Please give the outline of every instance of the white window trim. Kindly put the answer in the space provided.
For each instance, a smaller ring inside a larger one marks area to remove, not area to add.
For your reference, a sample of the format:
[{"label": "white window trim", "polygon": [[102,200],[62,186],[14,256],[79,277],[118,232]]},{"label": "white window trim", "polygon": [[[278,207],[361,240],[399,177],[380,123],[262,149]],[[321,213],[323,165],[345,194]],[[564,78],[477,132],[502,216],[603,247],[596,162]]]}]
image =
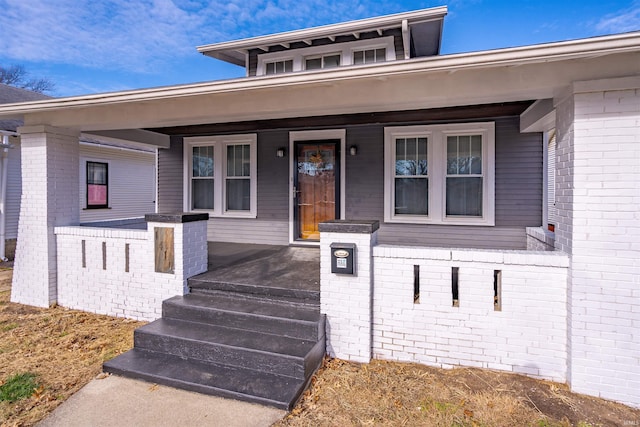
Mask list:
[{"label": "white window trim", "polygon": [[[385,161],[384,218],[385,222],[394,223],[469,225],[495,226],[495,125],[492,121],[471,123],[415,126],[385,127]],[[451,135],[468,135],[471,134],[482,134],[483,194],[483,217],[446,217],[446,136]],[[419,137],[428,137],[427,147],[429,186],[428,215],[397,215],[394,208],[395,204],[395,148],[394,143],[396,138]]]},{"label": "white window trim", "polygon": [[346,159],[346,129],[333,129],[331,130],[297,131],[289,131],[289,151],[290,155],[289,170],[289,197],[290,201],[289,206],[289,242],[296,245],[313,246],[319,246],[319,242],[307,242],[296,240],[294,214],[295,207],[294,180],[294,175],[296,172],[294,168],[295,158],[295,142],[319,140],[340,140],[340,219],[344,219],[346,210],[345,184],[346,182],[346,169],[345,165]]},{"label": "white window trim", "polygon": [[[257,218],[257,134],[244,134],[240,135],[209,136],[201,137],[184,137],[184,167],[183,208],[185,212],[208,212],[211,217],[252,218]],[[250,209],[246,211],[228,211],[224,208],[226,197],[226,169],[227,165],[226,152],[227,145],[249,144],[250,148]],[[191,209],[192,157],[193,146],[214,146],[214,210]]]},{"label": "white window trim", "polygon": [[394,40],[393,35],[384,37],[340,43],[333,43],[325,45],[302,48],[262,54],[258,54],[258,62],[256,72],[256,76],[261,76],[266,75],[266,64],[274,61],[293,60],[293,72],[301,71],[305,70],[305,58],[312,56],[330,54],[341,54],[340,66],[346,66],[353,65],[353,52],[358,50],[386,48],[386,61],[392,61],[396,59]]}]

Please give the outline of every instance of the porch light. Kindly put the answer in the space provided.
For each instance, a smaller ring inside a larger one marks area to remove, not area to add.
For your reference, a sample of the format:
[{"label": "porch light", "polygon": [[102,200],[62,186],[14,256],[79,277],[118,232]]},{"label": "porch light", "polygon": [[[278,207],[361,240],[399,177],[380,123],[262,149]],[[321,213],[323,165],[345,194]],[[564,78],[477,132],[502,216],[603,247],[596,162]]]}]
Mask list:
[{"label": "porch light", "polygon": [[284,157],[286,153],[286,149],[283,147],[279,147],[276,152],[276,156],[279,158],[283,158]]},{"label": "porch light", "polygon": [[353,156],[357,155],[357,146],[355,145],[351,145],[349,151],[350,155]]}]

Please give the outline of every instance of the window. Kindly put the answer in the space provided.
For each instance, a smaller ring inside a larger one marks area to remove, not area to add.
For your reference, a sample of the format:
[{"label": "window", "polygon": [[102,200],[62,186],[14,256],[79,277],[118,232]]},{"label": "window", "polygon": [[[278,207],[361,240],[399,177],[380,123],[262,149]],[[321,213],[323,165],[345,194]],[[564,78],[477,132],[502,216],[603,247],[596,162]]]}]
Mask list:
[{"label": "window", "polygon": [[330,68],[395,60],[396,54],[393,35],[383,37],[346,42],[304,47],[275,52],[257,54],[256,76],[270,75],[308,70],[318,70]]},{"label": "window", "polygon": [[428,187],[429,181],[427,172],[428,168],[427,155],[427,137],[397,138],[395,141],[395,180],[394,185],[395,197],[394,214],[421,215],[428,215]]},{"label": "window", "polygon": [[370,49],[354,51],[353,54],[353,64],[365,64],[379,62],[386,62],[386,48],[379,48],[377,49]]},{"label": "window", "polygon": [[277,61],[266,63],[266,74],[269,75],[277,74],[288,73],[293,71],[293,60],[283,60],[281,61]]},{"label": "window", "polygon": [[86,187],[87,209],[108,208],[108,163],[87,161],[86,166]]},{"label": "window", "polygon": [[486,123],[396,127],[385,128],[385,222],[396,222],[447,224],[494,225],[494,123]]},{"label": "window", "polygon": [[233,144],[227,146],[226,190],[226,209],[230,211],[246,211],[250,210],[250,186],[251,182],[250,167],[250,144]]},{"label": "window", "polygon": [[482,217],[482,183],[483,179],[482,170],[482,135],[456,135],[447,137],[447,164],[446,187],[446,216],[455,216]]},{"label": "window", "polygon": [[334,68],[340,66],[340,61],[341,57],[339,53],[335,54],[313,56],[305,58],[305,69],[308,70],[320,69],[329,68]]},{"label": "window", "polygon": [[208,210],[212,216],[255,217],[257,189],[256,176],[256,134],[242,135],[185,138],[185,210],[189,211]]},{"label": "window", "polygon": [[192,178],[191,189],[192,187],[191,206],[192,209],[203,209],[214,210],[214,153],[213,146],[194,146],[192,149]]}]

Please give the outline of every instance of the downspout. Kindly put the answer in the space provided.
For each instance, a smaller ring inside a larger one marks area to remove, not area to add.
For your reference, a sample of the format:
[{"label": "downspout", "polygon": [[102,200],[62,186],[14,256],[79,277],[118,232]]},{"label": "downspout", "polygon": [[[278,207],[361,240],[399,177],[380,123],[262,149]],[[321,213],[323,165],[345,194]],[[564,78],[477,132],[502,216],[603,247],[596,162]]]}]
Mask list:
[{"label": "downspout", "polygon": [[410,30],[407,19],[402,20],[402,34],[404,54],[404,59],[410,59]]},{"label": "downspout", "polygon": [[9,134],[3,134],[1,147],[2,147],[1,169],[0,196],[0,260],[6,262],[7,260],[5,252],[5,239],[6,217],[6,194],[8,170],[8,150],[11,146],[9,143]]}]

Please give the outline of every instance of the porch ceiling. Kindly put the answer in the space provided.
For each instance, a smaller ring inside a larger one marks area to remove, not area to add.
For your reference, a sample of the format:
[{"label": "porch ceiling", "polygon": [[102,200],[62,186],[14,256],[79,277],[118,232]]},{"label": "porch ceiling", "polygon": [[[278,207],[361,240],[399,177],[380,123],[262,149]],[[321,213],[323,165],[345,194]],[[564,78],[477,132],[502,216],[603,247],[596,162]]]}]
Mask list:
[{"label": "porch ceiling", "polygon": [[348,114],[427,109],[552,98],[564,93],[574,82],[591,80],[640,75],[640,32],[544,45],[436,57],[313,72],[293,73],[289,75],[251,78],[58,99],[0,106],[0,117],[24,118],[25,125],[48,125],[85,131],[154,128]]}]

